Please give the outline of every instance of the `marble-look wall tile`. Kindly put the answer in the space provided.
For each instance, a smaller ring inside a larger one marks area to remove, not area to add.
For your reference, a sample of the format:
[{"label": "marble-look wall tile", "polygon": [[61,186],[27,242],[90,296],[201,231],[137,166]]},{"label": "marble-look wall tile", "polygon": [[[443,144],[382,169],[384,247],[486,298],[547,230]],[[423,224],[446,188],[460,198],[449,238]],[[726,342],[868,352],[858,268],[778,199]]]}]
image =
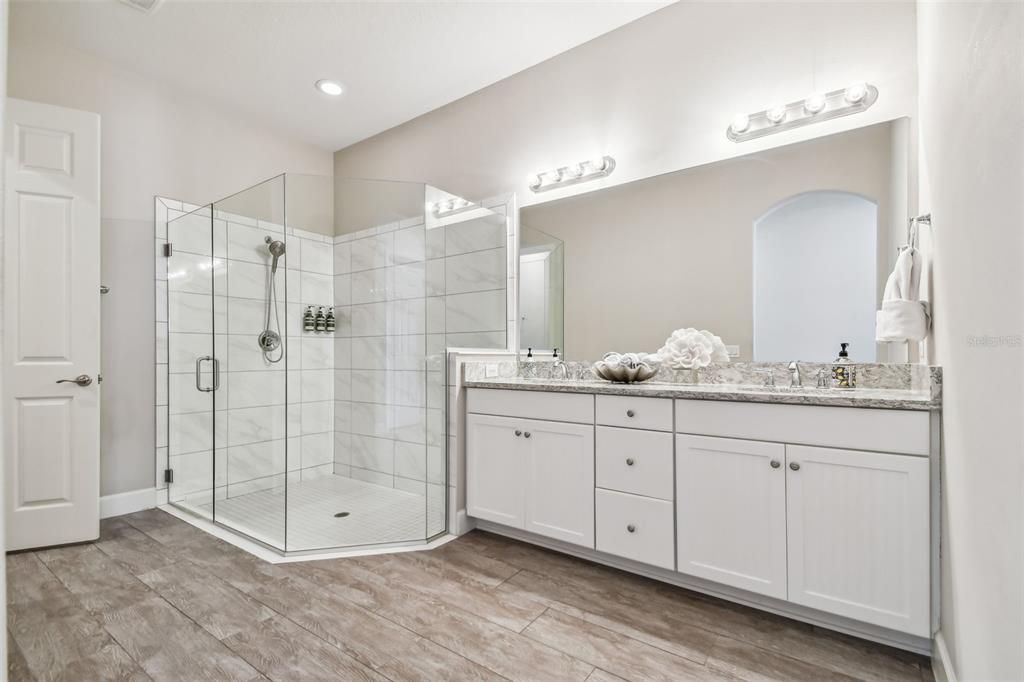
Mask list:
[{"label": "marble-look wall tile", "polygon": [[334,271],[335,275],[347,274],[351,272],[351,243],[337,243],[333,245],[334,267]]},{"label": "marble-look wall tile", "polygon": [[415,227],[397,230],[394,235],[394,264],[400,264],[423,261],[425,257],[425,228],[421,225]]},{"label": "marble-look wall tile", "polygon": [[332,246],[325,243],[308,240],[301,240],[301,268],[303,271],[328,275],[334,275],[334,251]]},{"label": "marble-look wall tile", "polygon": [[424,298],[426,292],[425,275],[425,265],[422,261],[399,266],[393,268],[393,281],[389,298],[396,299]]},{"label": "marble-look wall tile", "polygon": [[302,272],[300,282],[301,291],[300,296],[300,302],[304,305],[315,305],[320,306],[333,304],[334,283],[333,276],[308,272]]},{"label": "marble-look wall tile", "polygon": [[450,225],[444,228],[445,247],[444,256],[451,256],[476,251],[503,248],[506,240],[506,226],[504,220],[491,217],[485,217]]},{"label": "marble-look wall tile", "polygon": [[506,284],[506,257],[504,248],[473,252],[451,257],[445,259],[445,294],[455,294],[486,291],[500,289],[504,291]]},{"label": "marble-look wall tile", "polygon": [[355,240],[350,242],[351,252],[351,269],[353,273],[359,271],[386,267],[394,264],[394,233],[386,233]]},{"label": "marble-look wall tile", "polygon": [[505,313],[506,299],[504,289],[500,290],[445,296],[445,326],[448,333],[504,330],[506,326]]},{"label": "marble-look wall tile", "polygon": [[380,268],[358,272],[351,274],[351,303],[360,304],[380,302],[392,299],[391,293],[394,287],[394,268]]}]

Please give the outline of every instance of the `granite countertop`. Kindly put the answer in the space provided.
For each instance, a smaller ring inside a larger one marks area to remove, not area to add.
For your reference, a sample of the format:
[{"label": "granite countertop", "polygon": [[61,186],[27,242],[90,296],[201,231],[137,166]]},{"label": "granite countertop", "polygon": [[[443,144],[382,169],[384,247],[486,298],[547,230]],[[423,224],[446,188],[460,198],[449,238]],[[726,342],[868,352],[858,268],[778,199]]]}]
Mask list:
[{"label": "granite countertop", "polygon": [[870,388],[844,389],[831,389],[772,387],[732,384],[683,384],[652,381],[634,384],[619,384],[596,380],[568,380],[514,377],[465,380],[463,385],[468,388],[485,388],[633,396],[784,404],[812,405],[929,411],[941,409],[941,399],[934,399],[929,391]]}]

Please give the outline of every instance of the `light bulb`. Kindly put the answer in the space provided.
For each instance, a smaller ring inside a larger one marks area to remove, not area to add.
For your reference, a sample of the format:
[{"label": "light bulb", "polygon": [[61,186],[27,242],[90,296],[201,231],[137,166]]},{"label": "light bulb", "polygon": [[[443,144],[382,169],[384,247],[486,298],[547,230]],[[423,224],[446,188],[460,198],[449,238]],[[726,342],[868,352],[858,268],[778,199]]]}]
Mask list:
[{"label": "light bulb", "polygon": [[868,94],[867,85],[863,82],[856,82],[849,85],[845,90],[844,97],[847,102],[851,104],[856,104],[862,101]]},{"label": "light bulb", "polygon": [[823,94],[815,92],[807,96],[804,102],[804,108],[807,113],[814,115],[823,111],[826,105],[826,99]]},{"label": "light bulb", "polygon": [[582,165],[577,163],[569,166],[565,169],[565,175],[570,179],[576,179],[580,178],[583,174],[583,169]]},{"label": "light bulb", "polygon": [[786,117],[787,109],[785,105],[778,105],[768,109],[765,113],[766,117],[772,125],[777,125],[783,122]]},{"label": "light bulb", "polygon": [[738,114],[733,117],[730,127],[731,131],[737,134],[742,133],[748,130],[750,121],[748,114]]}]

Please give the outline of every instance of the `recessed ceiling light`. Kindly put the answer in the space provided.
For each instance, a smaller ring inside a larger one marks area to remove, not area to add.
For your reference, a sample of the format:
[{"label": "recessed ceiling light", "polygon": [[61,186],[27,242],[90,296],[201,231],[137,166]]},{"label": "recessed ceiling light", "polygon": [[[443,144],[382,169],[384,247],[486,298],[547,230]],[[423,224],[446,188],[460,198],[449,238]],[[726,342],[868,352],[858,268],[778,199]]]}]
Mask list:
[{"label": "recessed ceiling light", "polygon": [[330,96],[339,96],[344,92],[344,88],[340,83],[330,80],[322,79],[315,82],[315,87],[321,92]]}]

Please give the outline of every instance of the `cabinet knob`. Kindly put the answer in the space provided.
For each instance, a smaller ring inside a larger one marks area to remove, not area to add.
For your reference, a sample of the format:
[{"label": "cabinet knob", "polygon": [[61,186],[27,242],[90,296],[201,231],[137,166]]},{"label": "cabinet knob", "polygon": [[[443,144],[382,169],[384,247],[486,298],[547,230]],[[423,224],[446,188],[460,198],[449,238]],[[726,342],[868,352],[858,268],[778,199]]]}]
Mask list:
[{"label": "cabinet knob", "polygon": [[634,410],[630,409],[626,411],[626,413],[627,417],[631,418],[635,416],[635,414]]},{"label": "cabinet knob", "polygon": [[775,469],[779,468],[781,463],[777,460],[775,460],[774,459],[770,461],[770,466]]},{"label": "cabinet knob", "polygon": [[636,531],[636,527],[634,524],[631,524],[627,525],[627,530],[629,533],[633,533]]},{"label": "cabinet knob", "polygon": [[798,471],[800,468],[800,464],[797,462],[791,462],[789,465],[790,469],[794,471]]},{"label": "cabinet knob", "polygon": [[531,433],[527,431],[523,434],[525,438],[529,438],[531,437]]},{"label": "cabinet knob", "polygon": [[522,435],[522,431],[520,430],[515,430],[515,437],[516,435],[518,437]]},{"label": "cabinet knob", "polygon": [[627,466],[632,466],[635,464],[635,460],[632,458],[627,458],[626,461]]}]

